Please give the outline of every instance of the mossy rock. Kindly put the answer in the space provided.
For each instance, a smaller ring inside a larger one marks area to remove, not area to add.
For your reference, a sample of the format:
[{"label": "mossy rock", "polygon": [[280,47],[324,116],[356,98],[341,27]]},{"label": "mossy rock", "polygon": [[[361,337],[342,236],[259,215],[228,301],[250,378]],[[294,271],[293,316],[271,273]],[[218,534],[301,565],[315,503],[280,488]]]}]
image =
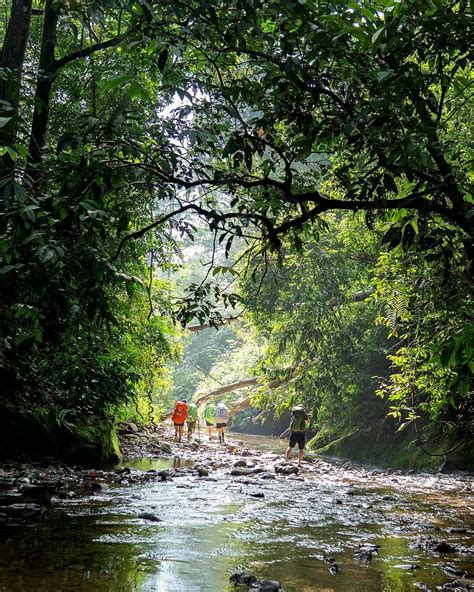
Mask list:
[{"label": "mossy rock", "polygon": [[62,425],[57,422],[55,413],[45,409],[36,409],[29,413],[17,413],[10,409],[0,409],[0,459],[24,458],[29,459],[51,456],[57,459],[86,466],[100,466],[116,464],[121,459],[121,455],[118,438],[112,420],[92,420],[74,425]]},{"label": "mossy rock", "polygon": [[332,438],[328,429],[324,430],[322,435],[318,435],[309,442],[309,447],[318,454],[353,460],[361,463],[393,468],[423,470],[438,470],[444,468],[448,470],[459,470],[474,471],[473,440],[467,441],[446,457],[443,453],[456,445],[456,440],[440,439],[437,444],[429,446],[429,452],[438,456],[433,456],[427,453],[415,444],[417,437],[413,426],[398,433],[396,424],[391,418],[387,418],[373,426],[341,435],[333,433]]},{"label": "mossy rock", "polygon": [[112,423],[108,422],[78,425],[73,431],[68,434],[63,433],[62,438],[60,456],[64,456],[67,461],[86,466],[96,466],[113,465],[120,461],[122,457],[120,450],[118,437]]}]

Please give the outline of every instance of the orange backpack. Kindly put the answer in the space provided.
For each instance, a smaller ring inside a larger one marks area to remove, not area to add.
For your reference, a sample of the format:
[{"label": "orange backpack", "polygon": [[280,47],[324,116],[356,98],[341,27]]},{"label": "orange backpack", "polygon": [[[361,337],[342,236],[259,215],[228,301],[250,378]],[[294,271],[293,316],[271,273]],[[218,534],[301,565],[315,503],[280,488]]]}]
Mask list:
[{"label": "orange backpack", "polygon": [[172,417],[173,422],[179,424],[184,423],[187,413],[187,404],[182,401],[178,401],[175,406]]}]

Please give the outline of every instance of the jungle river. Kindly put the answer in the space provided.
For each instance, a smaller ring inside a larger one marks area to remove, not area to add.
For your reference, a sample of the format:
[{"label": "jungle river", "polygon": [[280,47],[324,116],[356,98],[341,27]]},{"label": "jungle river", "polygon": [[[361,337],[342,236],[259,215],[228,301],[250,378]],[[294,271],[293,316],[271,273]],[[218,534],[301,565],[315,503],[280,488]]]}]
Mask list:
[{"label": "jungle river", "polygon": [[[237,435],[226,448],[213,444],[173,447],[172,455],[135,457],[105,472],[81,470],[81,488],[63,487],[32,520],[4,520],[0,527],[0,592],[95,592],[203,592],[248,591],[250,586],[236,586],[228,580],[235,572],[278,581],[285,592],[404,592],[410,590],[469,589],[474,568],[473,478],[466,474],[425,474],[390,471],[317,458],[305,463],[301,471],[291,474],[293,465],[280,464],[285,442],[268,438]],[[45,462],[41,468],[26,464],[20,468],[4,467],[0,486],[30,490],[43,479],[74,482],[78,471]]]}]

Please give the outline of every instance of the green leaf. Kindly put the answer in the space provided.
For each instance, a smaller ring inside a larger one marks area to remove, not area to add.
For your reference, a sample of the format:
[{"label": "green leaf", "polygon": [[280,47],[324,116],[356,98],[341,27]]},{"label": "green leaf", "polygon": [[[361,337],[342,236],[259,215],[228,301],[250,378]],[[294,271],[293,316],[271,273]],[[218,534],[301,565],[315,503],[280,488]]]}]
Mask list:
[{"label": "green leaf", "polygon": [[382,27],[376,31],[372,36],[371,40],[373,44],[377,43],[378,40],[383,31],[384,31],[385,27]]},{"label": "green leaf", "polygon": [[114,75],[102,84],[102,91],[107,92],[119,86],[122,86],[130,80],[130,75]]}]

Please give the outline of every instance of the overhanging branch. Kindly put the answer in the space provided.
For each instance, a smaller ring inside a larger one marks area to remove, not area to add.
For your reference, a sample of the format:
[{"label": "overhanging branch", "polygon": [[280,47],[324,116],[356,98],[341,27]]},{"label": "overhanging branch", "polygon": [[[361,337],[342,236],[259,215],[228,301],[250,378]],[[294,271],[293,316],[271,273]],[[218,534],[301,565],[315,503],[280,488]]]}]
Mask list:
[{"label": "overhanging branch", "polygon": [[131,31],[114,37],[106,41],[97,43],[77,51],[71,53],[55,61],[53,67],[53,71],[56,72],[64,66],[77,59],[87,57],[97,52],[108,48],[117,46],[129,35]]}]

